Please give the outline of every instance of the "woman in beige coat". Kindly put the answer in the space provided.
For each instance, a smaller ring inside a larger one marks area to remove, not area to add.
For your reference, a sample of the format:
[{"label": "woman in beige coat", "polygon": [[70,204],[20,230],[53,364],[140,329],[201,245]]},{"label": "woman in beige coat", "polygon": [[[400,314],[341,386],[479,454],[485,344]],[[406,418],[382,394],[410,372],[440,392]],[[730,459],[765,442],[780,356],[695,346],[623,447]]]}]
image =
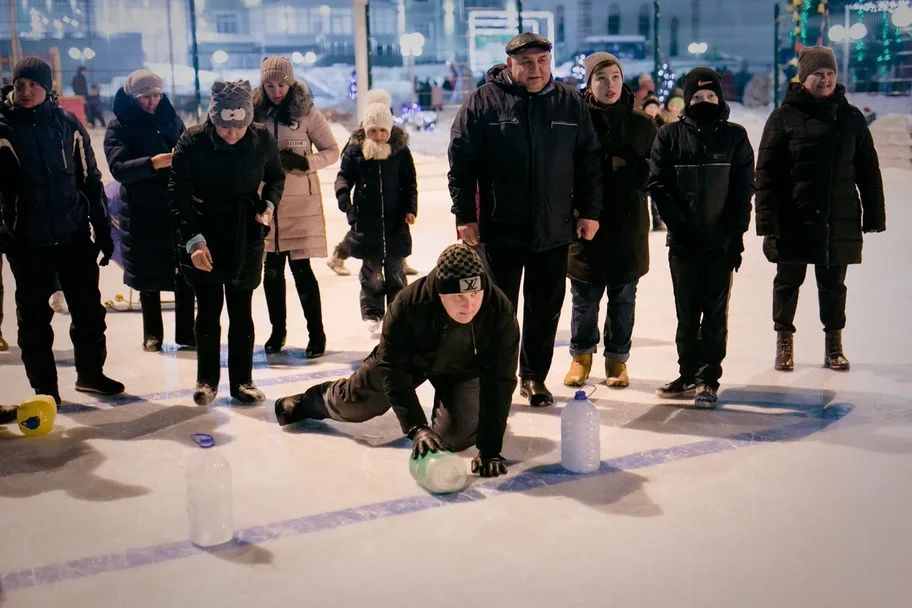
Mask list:
[{"label": "woman in beige coat", "polygon": [[310,264],[310,258],[327,256],[326,233],[319,179],[316,171],[338,161],[339,149],[328,122],[313,103],[313,96],[304,83],[296,81],[291,61],[284,57],[266,57],[261,65],[261,84],[254,94],[255,120],[262,123],[275,135],[286,176],[285,189],[281,207],[277,210],[267,237],[263,284],[272,331],[264,346],[267,353],[278,353],[286,343],[286,326],[285,265],[288,260],[305,316],[309,337],[305,353],[308,358],[318,357],[325,353],[326,338],[323,326],[319,287]]}]

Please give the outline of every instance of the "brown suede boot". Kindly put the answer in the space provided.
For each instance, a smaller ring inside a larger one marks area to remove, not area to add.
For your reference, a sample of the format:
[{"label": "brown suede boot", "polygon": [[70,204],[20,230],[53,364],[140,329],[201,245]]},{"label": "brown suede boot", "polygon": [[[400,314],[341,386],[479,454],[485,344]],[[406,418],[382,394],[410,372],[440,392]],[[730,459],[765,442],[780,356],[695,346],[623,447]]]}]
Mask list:
[{"label": "brown suede boot", "polygon": [[589,377],[592,363],[592,353],[588,353],[580,355],[574,355],[569,369],[563,381],[565,386],[577,387],[582,386]]},{"label": "brown suede boot", "polygon": [[626,364],[624,363],[613,363],[606,361],[605,363],[606,385],[612,388],[625,388],[629,386],[629,381]]},{"label": "brown suede boot", "polygon": [[774,366],[776,370],[783,371],[791,371],[794,369],[793,350],[793,332],[789,331],[777,331],[776,349],[775,362]]},{"label": "brown suede boot", "polygon": [[835,330],[831,331],[827,331],[825,335],[825,353],[824,366],[835,371],[846,371],[850,369],[850,364],[843,352],[841,336],[841,330]]}]

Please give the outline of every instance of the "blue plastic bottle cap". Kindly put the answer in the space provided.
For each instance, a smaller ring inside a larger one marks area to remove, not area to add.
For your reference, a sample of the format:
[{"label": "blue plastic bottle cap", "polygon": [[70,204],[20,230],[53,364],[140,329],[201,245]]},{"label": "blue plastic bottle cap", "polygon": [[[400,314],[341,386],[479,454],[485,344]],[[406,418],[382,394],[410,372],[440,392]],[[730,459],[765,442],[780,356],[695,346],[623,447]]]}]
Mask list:
[{"label": "blue plastic bottle cap", "polygon": [[574,396],[574,400],[586,400],[587,398],[585,391],[581,390],[577,390],[579,391],[576,391]]},{"label": "blue plastic bottle cap", "polygon": [[214,437],[212,435],[205,433],[193,433],[190,437],[199,447],[204,448],[209,448],[214,447],[215,443]]}]

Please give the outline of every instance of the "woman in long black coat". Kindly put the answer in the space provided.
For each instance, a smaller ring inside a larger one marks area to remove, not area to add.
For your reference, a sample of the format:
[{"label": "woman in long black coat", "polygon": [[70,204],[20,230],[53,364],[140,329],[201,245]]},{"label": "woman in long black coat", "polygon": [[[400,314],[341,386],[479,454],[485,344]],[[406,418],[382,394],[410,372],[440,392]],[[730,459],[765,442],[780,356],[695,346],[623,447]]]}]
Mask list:
[{"label": "woman in long black coat", "polygon": [[649,265],[648,236],[650,224],[645,190],[649,172],[648,159],[657,130],[655,123],[649,115],[633,108],[633,93],[623,81],[623,73],[617,57],[600,51],[585,59],[587,82],[585,99],[601,144],[604,187],[604,202],[599,222],[599,229],[592,241],[578,240],[569,247],[568,272],[571,282],[572,305],[570,350],[572,361],[564,380],[566,386],[580,386],[587,380],[600,337],[598,323],[600,302],[607,293],[607,311],[604,327],[604,348],[606,384],[617,389],[629,386],[627,367],[635,315],[635,297],[639,278],[647,273]]},{"label": "woman in long black coat", "polygon": [[248,81],[228,82],[216,81],[213,85],[208,117],[204,123],[191,127],[183,134],[174,151],[169,189],[171,208],[177,222],[183,270],[197,297],[198,311],[196,322],[197,358],[197,383],[193,401],[204,406],[215,399],[220,375],[220,316],[226,302],[229,317],[228,346],[229,385],[232,397],[243,403],[257,403],[265,397],[252,383],[254,331],[251,308],[253,290],[261,283],[264,254],[264,241],[273,213],[282,196],[285,178],[275,139],[265,126],[253,122],[252,88]]},{"label": "woman in long black coat", "polygon": [[771,114],[766,124],[760,146],[757,167],[756,215],[758,235],[765,236],[763,250],[769,261],[778,264],[773,286],[773,317],[777,338],[775,369],[792,371],[794,320],[800,287],[805,277],[808,263],[815,265],[821,320],[826,335],[824,366],[836,370],[847,370],[850,366],[842,350],[841,332],[845,325],[846,286],[845,281],[847,265],[861,263],[863,233],[885,231],[884,195],[878,160],[870,132],[861,111],[846,100],[844,87],[836,83],[836,64],[833,50],[822,47],[810,47],[803,50],[799,59],[799,84],[792,84],[782,105]]},{"label": "woman in long black coat", "polygon": [[167,187],[173,149],[184,130],[184,126],[167,97],[162,92],[162,79],[148,69],[140,69],[130,74],[122,88],[117,91],[113,106],[115,117],[108,125],[104,141],[105,154],[113,177],[121,184],[120,191],[124,205],[122,215],[116,219],[123,234],[124,283],[139,292],[143,318],[143,348],[147,351],[161,351],[163,338],[160,291],[175,292],[175,340],[178,345],[191,346],[195,344],[193,333],[194,302],[193,293],[179,272],[175,232],[167,200]]}]

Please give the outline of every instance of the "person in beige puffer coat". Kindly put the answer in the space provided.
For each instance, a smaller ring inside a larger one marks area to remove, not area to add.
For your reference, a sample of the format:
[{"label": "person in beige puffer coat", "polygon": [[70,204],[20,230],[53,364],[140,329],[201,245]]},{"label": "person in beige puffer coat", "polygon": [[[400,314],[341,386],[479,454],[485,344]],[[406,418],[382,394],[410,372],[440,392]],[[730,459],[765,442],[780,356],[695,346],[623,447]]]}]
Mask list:
[{"label": "person in beige puffer coat", "polygon": [[291,61],[284,57],[266,57],[261,65],[261,84],[254,94],[255,120],[264,124],[275,135],[286,176],[286,182],[281,209],[277,211],[267,237],[263,283],[272,331],[264,346],[267,353],[278,353],[286,342],[285,264],[288,260],[305,316],[309,337],[305,353],[308,358],[320,357],[325,352],[326,338],[323,326],[319,287],[310,265],[310,258],[327,256],[326,233],[318,171],[339,159],[339,148],[328,122],[313,103],[313,96],[305,84],[296,80]]}]

